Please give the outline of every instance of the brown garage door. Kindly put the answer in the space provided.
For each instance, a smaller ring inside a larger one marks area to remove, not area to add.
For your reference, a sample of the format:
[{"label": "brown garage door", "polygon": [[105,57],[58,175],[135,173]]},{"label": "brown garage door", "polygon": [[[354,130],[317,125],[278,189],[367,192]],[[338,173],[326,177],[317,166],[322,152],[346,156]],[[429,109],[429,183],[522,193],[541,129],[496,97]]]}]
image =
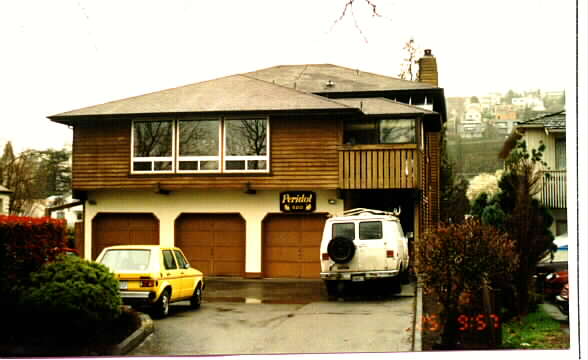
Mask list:
[{"label": "brown garage door", "polygon": [[207,275],[243,276],[245,259],[245,222],[239,214],[183,214],[176,220],[175,229],[175,244],[183,250],[191,265]]},{"label": "brown garage door", "polygon": [[155,218],[153,214],[144,214],[122,213],[118,214],[110,213],[100,213],[92,221],[92,258],[95,259],[105,247],[116,245],[155,245],[159,244],[159,221]]},{"label": "brown garage door", "polygon": [[320,246],[323,228],[326,218],[325,214],[297,215],[274,214],[265,218],[263,224],[263,271],[265,277],[294,278],[318,278],[320,274]]}]

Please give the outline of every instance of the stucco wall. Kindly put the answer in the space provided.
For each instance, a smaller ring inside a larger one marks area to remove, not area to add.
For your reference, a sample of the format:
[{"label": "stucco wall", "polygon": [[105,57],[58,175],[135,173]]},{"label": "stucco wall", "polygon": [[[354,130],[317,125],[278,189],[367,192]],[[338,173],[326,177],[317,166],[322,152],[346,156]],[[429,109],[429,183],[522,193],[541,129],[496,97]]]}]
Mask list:
[{"label": "stucco wall", "polygon": [[[86,203],[85,222],[85,239],[92,239],[92,220],[99,212],[118,213],[153,213],[159,221],[160,241],[161,245],[174,245],[174,228],[175,220],[183,213],[240,213],[246,222],[246,248],[245,271],[249,273],[261,272],[261,256],[262,220],[268,213],[280,213],[279,200],[279,191],[258,191],[253,195],[246,194],[242,191],[180,191],[172,192],[168,195],[157,194],[152,191],[102,191],[98,192],[90,192]],[[316,212],[336,213],[343,211],[343,200],[337,199],[335,190],[316,191],[317,199]],[[88,258],[92,248],[91,241],[85,241],[85,253]],[[336,200],[336,204],[329,204],[329,199]]]}]

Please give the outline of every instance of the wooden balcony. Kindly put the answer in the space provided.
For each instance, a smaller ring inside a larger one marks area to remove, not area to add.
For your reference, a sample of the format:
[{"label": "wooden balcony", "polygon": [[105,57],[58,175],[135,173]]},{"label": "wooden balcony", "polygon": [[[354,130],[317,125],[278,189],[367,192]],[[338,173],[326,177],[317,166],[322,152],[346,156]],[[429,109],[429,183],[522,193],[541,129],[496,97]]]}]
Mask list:
[{"label": "wooden balcony", "polygon": [[422,164],[422,151],[418,150],[416,145],[344,145],[339,147],[339,188],[344,189],[413,189],[420,188],[420,171]]},{"label": "wooden balcony", "polygon": [[567,185],[566,170],[557,170],[555,171],[543,171],[542,182],[542,189],[540,193],[541,201],[546,207],[554,209],[563,209],[567,208]]}]

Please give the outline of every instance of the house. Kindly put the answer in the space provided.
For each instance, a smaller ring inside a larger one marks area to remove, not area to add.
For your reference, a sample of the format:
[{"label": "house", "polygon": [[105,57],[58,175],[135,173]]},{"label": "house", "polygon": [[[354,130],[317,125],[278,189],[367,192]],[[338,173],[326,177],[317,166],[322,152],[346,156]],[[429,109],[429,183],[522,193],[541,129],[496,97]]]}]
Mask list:
[{"label": "house", "polygon": [[439,222],[439,202],[440,131],[446,117],[444,92],[437,84],[436,58],[428,51],[421,61],[421,82],[408,81],[329,64],[276,66],[248,73],[234,75],[53,115],[49,119],[73,128],[72,186],[74,198],[83,201],[84,210],[84,255],[94,259],[104,247],[120,243],[173,244],[182,248],[192,264],[208,275],[237,276],[252,278],[319,278],[319,249],[323,226],[327,216],[352,208],[403,209],[400,217],[406,232],[414,233],[417,242],[422,232]]},{"label": "house", "polygon": [[13,192],[13,191],[8,189],[0,184],[0,215],[8,215],[9,213],[9,209],[10,197]]},{"label": "house", "polygon": [[555,221],[551,230],[556,236],[567,233],[567,187],[566,164],[566,110],[549,114],[531,119],[517,124],[516,129],[523,137],[527,145],[527,149],[536,149],[543,143],[545,147],[543,158],[547,165],[547,169],[543,171],[541,190],[539,195],[540,199],[545,206],[550,209]]},{"label": "house", "polygon": [[482,106],[477,98],[478,97],[473,96],[468,102],[465,106],[465,113],[460,125],[460,131],[459,133],[462,138],[481,138],[485,129],[485,125],[484,121],[482,117]]}]

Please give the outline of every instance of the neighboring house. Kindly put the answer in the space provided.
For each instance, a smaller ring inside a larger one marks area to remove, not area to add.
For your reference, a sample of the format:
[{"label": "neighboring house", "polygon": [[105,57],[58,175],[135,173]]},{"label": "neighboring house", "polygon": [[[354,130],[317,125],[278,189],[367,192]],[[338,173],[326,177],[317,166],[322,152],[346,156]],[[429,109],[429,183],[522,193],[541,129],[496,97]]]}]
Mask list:
[{"label": "neighboring house", "polygon": [[44,202],[45,207],[44,212],[51,210],[49,215],[53,218],[66,220],[68,228],[73,228],[78,221],[83,221],[83,205],[74,200],[71,195],[63,196],[55,195],[47,198]]},{"label": "neighboring house", "polygon": [[482,137],[483,132],[485,129],[485,124],[482,117],[482,107],[479,101],[476,97],[472,97],[470,101],[465,107],[465,114],[460,127],[460,136],[464,138],[478,138]]},{"label": "neighboring house", "polygon": [[517,124],[516,128],[526,142],[529,150],[538,148],[542,142],[546,146],[543,157],[548,167],[543,173],[542,188],[539,196],[544,205],[549,208],[555,219],[552,231],[556,236],[567,232],[567,197],[566,156],[566,114],[564,110],[559,112],[550,114],[531,119],[527,121]]},{"label": "neighboring house", "polygon": [[436,60],[428,50],[420,65],[422,82],[407,81],[333,65],[305,65],[279,66],[179,87],[50,116],[50,120],[73,127],[72,184],[75,198],[84,202],[84,255],[93,260],[105,246],[123,243],[177,245],[183,249],[192,265],[208,275],[240,276],[252,278],[319,278],[319,249],[324,222],[327,215],[358,207],[386,210],[401,208],[401,220],[405,231],[414,233],[416,242],[425,230],[437,225],[439,216],[440,131],[446,118],[444,91],[437,84]]},{"label": "neighboring house", "polygon": [[0,214],[4,215],[8,215],[9,213],[9,209],[10,197],[13,192],[13,191],[8,189],[0,184]]}]

